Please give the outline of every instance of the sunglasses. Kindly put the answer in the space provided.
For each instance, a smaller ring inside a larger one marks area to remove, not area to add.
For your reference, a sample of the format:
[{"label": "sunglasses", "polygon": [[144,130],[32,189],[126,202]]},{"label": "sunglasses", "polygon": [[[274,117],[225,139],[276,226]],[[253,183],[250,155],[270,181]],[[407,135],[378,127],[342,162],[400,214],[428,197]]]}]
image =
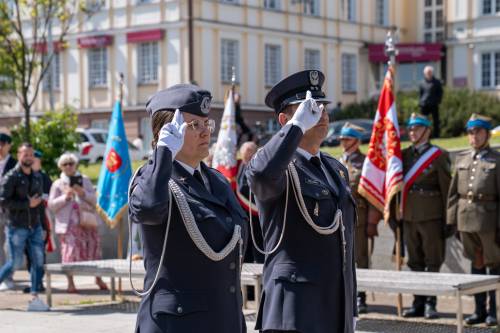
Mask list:
[{"label": "sunglasses", "polygon": [[73,162],[66,162],[68,163],[63,163],[62,166],[64,167],[68,166],[72,166],[76,164]]}]

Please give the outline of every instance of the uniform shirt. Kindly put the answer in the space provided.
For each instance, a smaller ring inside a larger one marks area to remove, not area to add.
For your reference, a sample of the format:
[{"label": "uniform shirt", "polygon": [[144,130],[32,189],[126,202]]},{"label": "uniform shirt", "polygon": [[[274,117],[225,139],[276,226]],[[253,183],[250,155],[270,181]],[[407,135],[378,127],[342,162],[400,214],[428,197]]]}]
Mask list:
[{"label": "uniform shirt", "polygon": [[[301,148],[299,146],[296,151],[301,155],[303,156],[308,160],[309,160],[314,156],[314,157],[318,157],[320,160],[321,162],[321,156],[319,150],[318,153],[314,155]],[[337,186],[328,171],[326,170],[324,165],[322,161],[321,164],[321,169],[326,177],[328,182],[332,187],[336,187]]]},{"label": "uniform shirt", "polygon": [[201,174],[204,184],[208,191],[211,192],[210,186],[209,182],[206,177],[201,171],[200,164],[195,168],[194,168],[189,165],[178,160],[176,160],[185,170],[193,176],[194,176],[195,169],[196,170]]}]

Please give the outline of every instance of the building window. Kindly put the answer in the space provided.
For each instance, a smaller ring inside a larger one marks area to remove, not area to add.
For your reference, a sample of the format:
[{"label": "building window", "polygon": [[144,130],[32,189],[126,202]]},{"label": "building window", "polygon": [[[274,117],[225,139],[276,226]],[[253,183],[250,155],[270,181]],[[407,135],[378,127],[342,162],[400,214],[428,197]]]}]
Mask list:
[{"label": "building window", "polygon": [[[43,90],[49,90],[49,83],[50,79],[48,70],[52,70],[53,75],[52,77],[53,81],[53,85],[52,88],[55,89],[60,89],[60,57],[59,53],[54,53],[52,59],[51,68],[47,70],[47,71],[44,76],[43,81]],[[42,61],[44,64],[48,60],[44,54]]]},{"label": "building window", "polygon": [[265,86],[272,86],[280,80],[281,76],[281,46],[277,45],[265,45]]},{"label": "building window", "polygon": [[443,0],[436,0],[436,4],[437,6],[441,6],[443,4]]},{"label": "building window", "polygon": [[432,41],[432,33],[428,32],[424,33],[424,42],[429,43],[433,42]]},{"label": "building window", "polygon": [[145,4],[152,3],[152,0],[136,0],[137,4]]},{"label": "building window", "polygon": [[444,10],[440,9],[435,12],[436,13],[435,22],[435,26],[436,28],[443,27],[443,11]]},{"label": "building window", "polygon": [[[104,129],[108,129],[109,127],[109,123],[108,119],[95,119],[91,120],[91,128]],[[99,141],[104,141],[100,143],[106,143],[106,140],[107,138],[98,137]],[[95,135],[94,138],[96,138]]]},{"label": "building window", "polygon": [[350,21],[355,21],[356,19],[356,0],[347,0],[347,20]]},{"label": "building window", "polygon": [[486,15],[489,14],[491,14],[492,10],[492,0],[483,0],[482,3],[482,13]]},{"label": "building window", "polygon": [[238,4],[238,0],[220,0],[220,2],[225,3]]},{"label": "building window", "polygon": [[425,7],[428,7],[432,6],[432,0],[425,0]]},{"label": "building window", "polygon": [[238,64],[239,56],[239,43],[237,40],[221,39],[221,81],[223,82],[230,83],[232,80],[233,70],[234,66],[236,79],[240,78],[239,77],[239,62]]},{"label": "building window", "polygon": [[312,69],[319,70],[321,69],[320,52],[319,50],[311,49],[306,49],[305,52],[305,56],[304,63],[305,69]]},{"label": "building window", "polygon": [[342,89],[343,93],[355,93],[357,89],[356,84],[356,54],[342,54]]},{"label": "building window", "polygon": [[387,25],[386,13],[387,11],[386,0],[376,0],[376,14],[375,12],[376,18],[376,24],[381,25]]},{"label": "building window", "polygon": [[264,8],[269,9],[279,10],[281,8],[280,1],[281,0],[264,0]]},{"label": "building window", "polygon": [[432,11],[425,11],[424,16],[424,28],[427,29],[431,29],[432,27]]},{"label": "building window", "polygon": [[304,14],[318,16],[319,14],[319,0],[302,0],[303,8],[303,12]]},{"label": "building window", "polygon": [[481,54],[481,87],[486,88],[492,88],[500,86],[500,51],[495,52],[490,52]]},{"label": "building window", "polygon": [[482,0],[482,14],[484,15],[488,15],[500,12],[500,0]]},{"label": "building window", "polygon": [[94,48],[88,50],[88,67],[89,87],[103,86],[107,84],[107,48]]},{"label": "building window", "polygon": [[158,42],[147,42],[145,43],[141,43],[137,45],[138,77],[138,82],[141,84],[152,83],[156,83],[158,79],[158,69],[159,65],[158,48]]},{"label": "building window", "polygon": [[96,12],[105,7],[105,0],[87,0],[86,3],[86,10],[93,11],[91,12]]},{"label": "building window", "polygon": [[436,32],[435,39],[436,42],[440,42],[444,41],[444,32],[442,31],[438,32]]}]

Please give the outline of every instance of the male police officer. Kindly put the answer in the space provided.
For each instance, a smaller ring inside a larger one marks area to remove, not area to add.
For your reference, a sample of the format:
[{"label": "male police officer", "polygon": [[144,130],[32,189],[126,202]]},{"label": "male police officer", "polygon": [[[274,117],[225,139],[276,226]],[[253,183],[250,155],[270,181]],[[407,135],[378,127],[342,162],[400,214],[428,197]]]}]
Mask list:
[{"label": "male police officer", "polygon": [[[442,149],[429,143],[431,132],[431,123],[425,116],[413,113],[407,124],[412,145],[402,151],[405,186],[403,193],[403,232],[408,251],[408,266],[414,271],[438,272],[445,258],[446,208],[447,197],[451,176],[449,154]],[[438,317],[436,310],[436,297],[415,295],[412,308],[403,311],[403,317],[416,317],[425,315],[426,319],[433,319]]]},{"label": "male police officer", "polygon": [[[464,248],[464,256],[472,261],[471,274],[486,274],[488,267],[490,275],[500,275],[500,153],[491,149],[489,145],[491,123],[491,119],[487,117],[473,114],[467,123],[466,128],[472,149],[459,154],[456,160],[456,171],[451,184],[448,201],[448,225],[457,225]],[[485,322],[491,327],[497,323],[496,312],[495,291],[489,293],[489,312],[486,311],[486,293],[475,294],[475,313],[465,319],[467,324],[475,324]]]},{"label": "male police officer", "polygon": [[338,161],[318,150],[328,131],[328,117],[322,104],[328,103],[321,89],[324,79],[323,73],[311,69],[293,74],[278,83],[269,91],[264,102],[275,110],[282,128],[266,145],[255,154],[249,165],[247,173],[251,189],[255,193],[264,239],[264,245],[267,253],[264,265],[263,293],[256,328],[266,333],[280,331],[308,333],[354,332],[354,318],[357,314],[356,303],[356,286],[353,250],[355,204],[350,192],[347,169]]},{"label": "male police officer", "polygon": [[[363,197],[357,191],[361,176],[364,161],[366,156],[359,150],[364,129],[348,122],[341,128],[340,141],[343,152],[340,162],[347,168],[349,175],[350,187],[357,204],[357,211],[358,219],[355,234],[355,260],[358,268],[369,268],[370,255],[371,251],[369,247],[373,248],[373,242],[375,236],[378,236],[377,225],[383,215]],[[367,313],[366,296],[366,292],[359,292],[357,300],[358,313]],[[373,241],[369,244],[369,239]]]}]

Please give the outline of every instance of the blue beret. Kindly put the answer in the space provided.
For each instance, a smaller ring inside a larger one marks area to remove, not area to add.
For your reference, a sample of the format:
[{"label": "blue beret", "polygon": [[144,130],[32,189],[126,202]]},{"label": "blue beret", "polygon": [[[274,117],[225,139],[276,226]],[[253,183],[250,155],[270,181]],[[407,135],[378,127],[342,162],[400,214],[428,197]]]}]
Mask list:
[{"label": "blue beret", "polygon": [[9,143],[13,142],[12,141],[12,139],[8,134],[4,133],[0,133],[0,142]]},{"label": "blue beret", "polygon": [[418,126],[430,127],[431,126],[431,122],[424,116],[419,114],[413,113],[412,114],[407,122],[407,127]]},{"label": "blue beret", "polygon": [[354,138],[360,140],[362,139],[362,135],[360,132],[353,128],[349,127],[343,127],[341,130],[340,135],[340,139],[349,137]]},{"label": "blue beret", "polygon": [[466,125],[466,130],[468,130],[476,127],[483,128],[489,131],[492,127],[491,120],[491,118],[484,116],[483,116],[476,114],[472,114]]},{"label": "blue beret", "polygon": [[299,103],[305,99],[307,90],[311,91],[312,97],[315,100],[326,104],[332,102],[326,99],[325,94],[321,89],[325,79],[325,77],[323,73],[317,70],[304,70],[290,75],[273,86],[266,96],[265,103],[270,108],[274,109],[277,114],[283,111],[286,106]]},{"label": "blue beret", "polygon": [[146,110],[150,116],[159,111],[174,111],[178,109],[182,112],[193,114],[198,116],[207,117],[209,112],[212,98],[212,96],[210,92],[195,85],[187,84],[177,84],[166,89],[159,91],[150,97],[146,104]]}]

